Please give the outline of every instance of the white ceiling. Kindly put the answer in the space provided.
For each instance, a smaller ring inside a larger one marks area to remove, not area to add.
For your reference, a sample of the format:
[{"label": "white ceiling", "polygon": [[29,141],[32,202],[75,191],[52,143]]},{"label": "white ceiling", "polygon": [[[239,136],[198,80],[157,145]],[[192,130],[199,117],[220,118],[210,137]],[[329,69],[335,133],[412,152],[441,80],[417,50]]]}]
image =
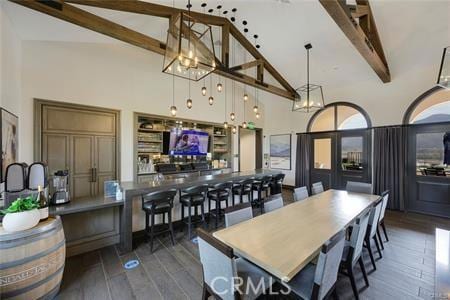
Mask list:
[{"label": "white ceiling", "polygon": [[[311,42],[313,46],[311,53],[311,82],[336,87],[353,85],[358,82],[381,81],[326,12],[318,1],[284,0],[232,0],[230,1],[208,1],[208,7],[215,7],[219,3],[229,10],[235,6],[238,10],[237,16],[239,28],[243,19],[247,20],[251,36],[256,33],[260,36],[261,52],[295,88],[305,83],[306,77],[304,43]],[[450,1],[371,0],[372,8],[390,68],[393,82],[399,73],[408,72],[422,64],[439,63],[439,56],[443,47],[450,45]],[[28,40],[113,43],[121,43],[110,38],[6,1],[4,7],[22,40]],[[167,28],[167,20],[149,16],[83,7],[88,10],[121,24],[164,41]],[[192,0],[194,9],[199,11],[201,0]],[[172,6],[172,1],[159,0],[154,2]],[[183,7],[187,1],[177,1],[175,6]]]}]

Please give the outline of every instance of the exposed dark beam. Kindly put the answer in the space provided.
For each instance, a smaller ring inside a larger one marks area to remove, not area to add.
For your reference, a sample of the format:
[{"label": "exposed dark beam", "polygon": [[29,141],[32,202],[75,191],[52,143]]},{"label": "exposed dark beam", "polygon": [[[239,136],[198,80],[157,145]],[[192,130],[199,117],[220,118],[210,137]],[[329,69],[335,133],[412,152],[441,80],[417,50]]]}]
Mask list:
[{"label": "exposed dark beam", "polygon": [[241,65],[234,66],[229,69],[232,71],[239,71],[244,70],[255,67],[259,65],[263,64],[263,61],[258,59],[259,60],[256,60],[241,64]]},{"label": "exposed dark beam", "polygon": [[[357,1],[357,5],[367,5],[370,18],[370,29],[366,27],[364,30],[352,16],[350,8],[345,3],[345,1],[337,0],[319,0],[322,5],[328,13],[344,33],[350,40],[355,47],[365,59],[384,83],[390,82],[391,78],[389,70],[377,31],[373,17],[370,11],[370,6],[368,6],[368,1]],[[368,15],[361,17],[363,27],[366,24],[363,18],[367,18]],[[371,35],[367,37],[365,30],[370,30]]]},{"label": "exposed dark beam", "polygon": [[63,2],[61,3],[62,9],[58,9],[38,1],[22,0],[10,0],[10,1],[29,8],[52,16],[57,18],[111,37],[136,46],[164,55],[165,51],[165,44],[155,39],[105,19]]}]

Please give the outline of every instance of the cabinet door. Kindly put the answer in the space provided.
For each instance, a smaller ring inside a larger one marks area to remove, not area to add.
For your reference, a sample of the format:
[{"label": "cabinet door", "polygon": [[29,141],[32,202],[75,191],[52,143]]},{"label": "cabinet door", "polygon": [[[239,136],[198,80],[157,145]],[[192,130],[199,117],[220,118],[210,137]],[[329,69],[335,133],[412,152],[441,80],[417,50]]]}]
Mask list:
[{"label": "cabinet door", "polygon": [[72,136],[71,146],[72,150],[71,157],[72,166],[70,174],[72,184],[71,187],[71,194],[72,198],[91,196],[95,195],[93,169],[95,166],[94,159],[94,137],[90,136]]},{"label": "cabinet door", "polygon": [[70,168],[70,148],[69,144],[70,140],[70,136],[66,135],[56,134],[43,134],[42,145],[42,161],[46,162],[48,166],[48,177],[50,188],[50,193],[54,192],[53,191],[52,181],[54,173],[59,170],[65,170]]},{"label": "cabinet door", "polygon": [[98,196],[104,193],[104,182],[110,180],[116,180],[116,138],[109,136],[95,136],[95,163],[94,168],[96,169],[95,180],[96,182],[95,187],[95,191]]}]

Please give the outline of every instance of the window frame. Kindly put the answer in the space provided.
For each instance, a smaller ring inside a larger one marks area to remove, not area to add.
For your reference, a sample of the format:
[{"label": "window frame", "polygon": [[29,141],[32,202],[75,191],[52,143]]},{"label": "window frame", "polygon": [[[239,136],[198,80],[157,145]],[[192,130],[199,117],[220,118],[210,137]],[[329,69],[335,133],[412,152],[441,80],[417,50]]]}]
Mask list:
[{"label": "window frame", "polygon": [[410,123],[410,120],[412,115],[420,103],[425,100],[432,95],[440,91],[444,90],[446,89],[442,87],[437,85],[432,88],[426,91],[416,98],[409,106],[405,112],[403,118],[403,123],[404,125],[413,126],[418,126],[423,125],[432,124],[449,123],[447,122],[422,123],[418,124]]},{"label": "window frame", "polygon": [[[353,103],[347,102],[334,102],[324,106],[322,109],[314,113],[310,119],[307,126],[307,132],[310,133],[324,132],[337,131],[344,131],[355,130],[368,129],[372,127],[372,124],[369,116],[365,110],[359,106]],[[342,129],[338,129],[338,106],[346,106],[354,109],[358,111],[365,119],[368,126],[364,128]],[[313,125],[317,118],[324,110],[330,108],[334,109],[334,130],[320,131],[311,131]]]}]

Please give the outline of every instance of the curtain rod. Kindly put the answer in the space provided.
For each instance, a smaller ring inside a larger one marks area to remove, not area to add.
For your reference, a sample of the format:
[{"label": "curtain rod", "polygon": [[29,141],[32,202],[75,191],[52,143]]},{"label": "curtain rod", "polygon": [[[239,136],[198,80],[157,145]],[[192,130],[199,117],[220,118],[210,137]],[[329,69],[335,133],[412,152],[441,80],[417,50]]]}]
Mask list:
[{"label": "curtain rod", "polygon": [[438,122],[434,123],[418,124],[403,124],[393,125],[375,126],[364,128],[359,128],[344,130],[333,130],[327,131],[307,132],[297,132],[296,135],[305,134],[327,133],[340,132],[358,131],[363,130],[369,130],[383,128],[406,127],[404,128],[431,125],[450,125],[450,121],[448,122]]}]

